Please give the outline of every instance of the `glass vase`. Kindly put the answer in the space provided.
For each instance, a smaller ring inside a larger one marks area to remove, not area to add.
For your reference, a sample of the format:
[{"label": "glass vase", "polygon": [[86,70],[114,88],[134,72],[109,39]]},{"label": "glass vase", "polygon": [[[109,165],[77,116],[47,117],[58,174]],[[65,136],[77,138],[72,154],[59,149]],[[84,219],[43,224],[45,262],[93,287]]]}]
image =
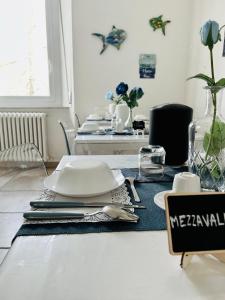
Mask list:
[{"label": "glass vase", "polygon": [[125,126],[126,121],[129,115],[129,109],[126,103],[116,104],[115,115],[117,120],[121,119],[121,121],[123,124],[123,126]]},{"label": "glass vase", "polygon": [[125,123],[125,128],[131,131],[133,131],[133,117],[132,113],[133,113],[131,108],[129,108],[129,115]]},{"label": "glass vase", "polygon": [[113,116],[115,112],[116,107],[116,103],[113,102],[109,104],[108,111],[111,117],[113,117]]},{"label": "glass vase", "polygon": [[206,109],[204,117],[191,123],[189,127],[189,153],[188,162],[190,171],[197,174],[200,178],[202,190],[219,191],[225,191],[225,129],[224,116],[222,116],[222,101],[224,90],[222,87],[206,87]]}]

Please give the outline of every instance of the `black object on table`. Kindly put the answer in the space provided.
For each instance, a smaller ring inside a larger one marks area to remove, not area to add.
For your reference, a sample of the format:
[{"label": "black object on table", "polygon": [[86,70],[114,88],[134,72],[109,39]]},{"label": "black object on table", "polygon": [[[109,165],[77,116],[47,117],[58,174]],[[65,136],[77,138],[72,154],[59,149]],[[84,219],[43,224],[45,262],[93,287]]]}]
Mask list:
[{"label": "black object on table", "polygon": [[192,120],[193,113],[193,109],[191,107],[181,104],[177,104],[174,103],[170,104],[166,104],[155,106],[150,109],[149,120],[149,145],[158,145],[163,146],[166,152],[166,165],[180,165],[184,164],[187,160],[188,156],[188,129],[189,125]]}]

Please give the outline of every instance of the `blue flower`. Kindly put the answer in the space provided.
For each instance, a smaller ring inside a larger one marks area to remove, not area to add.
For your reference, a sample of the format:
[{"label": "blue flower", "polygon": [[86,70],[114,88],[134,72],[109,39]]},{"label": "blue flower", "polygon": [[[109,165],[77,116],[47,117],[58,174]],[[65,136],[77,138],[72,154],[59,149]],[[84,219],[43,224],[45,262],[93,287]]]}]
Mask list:
[{"label": "blue flower", "polygon": [[132,109],[138,106],[138,101],[144,94],[143,90],[139,87],[135,87],[128,93],[128,86],[126,83],[122,82],[120,82],[120,83],[116,88],[116,96],[114,96],[112,91],[108,91],[105,96],[106,99],[109,100],[113,101],[116,105],[117,104],[125,102],[131,110]]},{"label": "blue flower", "polygon": [[201,39],[203,45],[208,46],[211,50],[213,47],[213,45],[217,43],[219,39],[220,41],[221,39],[219,25],[217,22],[209,20],[203,25],[200,31]]},{"label": "blue flower", "polygon": [[141,90],[143,89],[139,87],[135,87],[130,91],[129,98],[132,100],[137,100],[141,98],[144,94],[143,90]]},{"label": "blue flower", "polygon": [[128,85],[123,82],[122,82],[116,87],[116,91],[117,95],[125,95],[128,89]]},{"label": "blue flower", "polygon": [[105,96],[105,99],[109,100],[113,100],[114,96],[113,97],[113,92],[112,91],[108,91]]}]

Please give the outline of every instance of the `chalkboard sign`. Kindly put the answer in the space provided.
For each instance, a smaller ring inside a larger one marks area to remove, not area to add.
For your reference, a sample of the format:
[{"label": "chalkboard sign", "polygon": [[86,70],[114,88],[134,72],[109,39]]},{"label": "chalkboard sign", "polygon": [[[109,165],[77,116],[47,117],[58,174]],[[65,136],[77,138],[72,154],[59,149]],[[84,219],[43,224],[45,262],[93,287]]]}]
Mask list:
[{"label": "chalkboard sign", "polygon": [[171,254],[192,253],[203,253],[201,252],[209,253],[225,251],[225,193],[210,193],[188,194],[172,194],[172,193],[165,196],[167,227],[169,243],[169,249]]}]

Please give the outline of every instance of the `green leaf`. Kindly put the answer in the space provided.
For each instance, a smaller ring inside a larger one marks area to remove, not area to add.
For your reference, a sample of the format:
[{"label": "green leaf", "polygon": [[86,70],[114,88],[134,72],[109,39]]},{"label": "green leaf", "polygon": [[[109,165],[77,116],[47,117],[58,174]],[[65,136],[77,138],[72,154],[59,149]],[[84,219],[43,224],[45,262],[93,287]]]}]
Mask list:
[{"label": "green leaf", "polygon": [[212,177],[216,180],[219,180],[223,175],[221,171],[220,167],[217,161],[215,159],[212,163],[212,165],[210,169],[210,173]]},{"label": "green leaf", "polygon": [[218,149],[219,150],[223,150],[221,149],[225,148],[225,123],[221,122],[220,120],[216,120],[214,126],[213,134],[214,144],[216,141],[216,146]]},{"label": "green leaf", "polygon": [[[208,133],[205,134],[203,142],[203,147],[206,152],[208,151],[208,155],[213,156],[217,156],[221,151],[221,150],[225,148],[225,123],[221,122],[220,120],[216,120],[214,124],[214,128],[212,134]],[[210,137],[211,137],[211,141],[210,141]],[[210,147],[209,144],[209,142],[210,143]],[[211,128],[210,131],[211,133]],[[208,148],[209,146],[209,150]]]},{"label": "green leaf", "polygon": [[208,150],[210,138],[210,133],[205,133],[203,141],[203,147],[205,152],[208,152],[208,155],[212,156],[214,153],[214,149],[212,147],[212,143],[211,145],[209,149]]},{"label": "green leaf", "polygon": [[218,86],[225,87],[225,78],[224,78],[220,79],[220,80],[216,82],[216,86]]},{"label": "green leaf", "polygon": [[196,78],[194,79],[199,79],[203,80],[207,82],[208,86],[212,86],[216,84],[215,83],[214,80],[210,77],[204,74],[200,73],[196,75],[188,78],[187,80],[193,79]]},{"label": "green leaf", "polygon": [[138,106],[138,102],[135,100],[129,99],[127,102],[128,107],[132,109],[133,109],[133,108]]}]

